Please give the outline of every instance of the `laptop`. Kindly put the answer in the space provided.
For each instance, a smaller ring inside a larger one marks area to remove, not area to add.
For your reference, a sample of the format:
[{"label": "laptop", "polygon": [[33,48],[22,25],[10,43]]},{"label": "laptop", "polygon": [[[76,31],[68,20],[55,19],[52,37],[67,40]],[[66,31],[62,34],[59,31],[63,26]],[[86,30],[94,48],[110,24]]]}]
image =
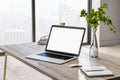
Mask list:
[{"label": "laptop", "polygon": [[85,33],[85,28],[79,27],[68,26],[52,25],[49,35],[45,50],[44,52],[39,52],[41,53],[33,54],[25,57],[32,59],[40,60],[54,63],[61,64],[62,64],[71,60],[78,58],[78,57],[80,54],[81,48],[83,41]]}]

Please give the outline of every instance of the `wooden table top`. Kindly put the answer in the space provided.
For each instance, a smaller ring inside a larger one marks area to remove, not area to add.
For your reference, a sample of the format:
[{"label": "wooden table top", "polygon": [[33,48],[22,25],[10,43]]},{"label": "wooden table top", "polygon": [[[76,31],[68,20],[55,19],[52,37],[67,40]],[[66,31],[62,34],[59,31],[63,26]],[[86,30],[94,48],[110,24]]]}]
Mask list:
[{"label": "wooden table top", "polygon": [[[97,59],[95,58],[90,59],[88,55],[89,50],[85,48],[82,48],[82,50],[79,58],[75,60],[73,60],[64,64],[60,65],[46,62],[42,61],[34,60],[25,58],[25,56],[27,56],[31,54],[39,53],[43,51],[44,51],[45,46],[39,45],[36,44],[38,43],[27,43],[25,44],[20,44],[10,45],[0,46],[0,50],[1,49],[10,55],[14,57],[19,60],[35,69],[40,72],[53,79],[54,80],[106,80],[111,78],[118,77],[120,76],[120,58],[118,58],[111,56],[106,55],[102,53],[99,53],[99,57]],[[100,77],[88,77],[84,75],[84,73],[79,69],[81,68],[70,68],[69,65],[75,63],[79,63],[83,65],[83,66],[87,66],[102,65],[106,67],[114,73],[114,76]]]}]

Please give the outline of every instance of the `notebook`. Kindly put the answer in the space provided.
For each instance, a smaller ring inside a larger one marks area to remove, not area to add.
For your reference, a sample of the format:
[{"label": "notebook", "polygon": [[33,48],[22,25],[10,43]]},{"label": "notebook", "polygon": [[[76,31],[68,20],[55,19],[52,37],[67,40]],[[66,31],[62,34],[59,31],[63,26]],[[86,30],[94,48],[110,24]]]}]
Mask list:
[{"label": "notebook", "polygon": [[26,56],[27,58],[40,60],[54,63],[61,64],[77,58],[80,54],[81,48],[83,41],[83,40],[85,33],[85,28],[79,27],[68,26],[52,25],[49,35],[46,47],[44,52],[42,52]]},{"label": "notebook", "polygon": [[108,70],[106,67],[102,66],[93,66],[91,67],[81,67],[81,70],[89,77],[93,77],[106,76],[112,76],[115,75],[111,72],[113,71]]}]

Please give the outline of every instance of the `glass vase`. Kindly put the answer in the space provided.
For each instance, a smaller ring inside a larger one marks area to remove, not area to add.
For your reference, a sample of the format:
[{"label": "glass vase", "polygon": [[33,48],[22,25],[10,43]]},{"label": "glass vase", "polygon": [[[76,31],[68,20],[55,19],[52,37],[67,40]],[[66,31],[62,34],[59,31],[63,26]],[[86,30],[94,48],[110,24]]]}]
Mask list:
[{"label": "glass vase", "polygon": [[92,40],[90,47],[90,49],[89,56],[93,58],[97,58],[98,56],[98,45],[96,33],[97,29],[93,29],[93,33]]}]

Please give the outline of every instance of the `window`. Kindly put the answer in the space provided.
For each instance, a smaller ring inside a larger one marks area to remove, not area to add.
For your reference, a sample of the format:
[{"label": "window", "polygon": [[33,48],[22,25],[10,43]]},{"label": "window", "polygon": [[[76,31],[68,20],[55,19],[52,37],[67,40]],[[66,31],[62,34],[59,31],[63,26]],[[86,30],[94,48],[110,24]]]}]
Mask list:
[{"label": "window", "polygon": [[79,17],[80,13],[81,10],[84,9],[88,11],[88,6],[89,0],[37,0],[35,1],[36,17],[36,41],[38,41],[39,40],[41,36],[48,35],[49,33],[49,32],[51,25],[55,24],[58,25],[62,22],[65,22],[65,25],[68,26],[84,27],[86,28],[86,32],[84,40],[84,43],[87,43],[88,41],[88,26],[86,22],[85,18],[83,18]]},{"label": "window", "polygon": [[32,24],[31,19],[32,19],[31,16],[31,1],[29,0],[0,0],[0,45],[11,44],[21,43],[28,42],[32,42],[32,36],[31,36],[32,34],[31,29],[32,27],[31,22]]},{"label": "window", "polygon": [[[18,43],[31,42],[32,40],[32,27],[33,27],[36,29],[35,32],[36,41],[38,41],[39,40],[41,36],[48,35],[51,25],[55,24],[58,25],[62,22],[65,22],[65,25],[68,26],[84,27],[86,28],[86,32],[84,40],[85,43],[88,42],[88,31],[87,24],[85,18],[79,18],[80,12],[83,8],[87,10],[88,12],[88,2],[91,0],[31,0],[0,0],[0,36],[0,44],[11,44]],[[35,1],[35,8],[33,11],[33,14],[35,9],[35,12],[36,13],[34,18],[37,18],[35,19],[36,20],[32,19],[32,7],[31,2],[34,1]],[[32,20],[34,20],[36,25],[33,24],[33,26],[32,25]],[[34,32],[33,33],[34,35]]]}]

